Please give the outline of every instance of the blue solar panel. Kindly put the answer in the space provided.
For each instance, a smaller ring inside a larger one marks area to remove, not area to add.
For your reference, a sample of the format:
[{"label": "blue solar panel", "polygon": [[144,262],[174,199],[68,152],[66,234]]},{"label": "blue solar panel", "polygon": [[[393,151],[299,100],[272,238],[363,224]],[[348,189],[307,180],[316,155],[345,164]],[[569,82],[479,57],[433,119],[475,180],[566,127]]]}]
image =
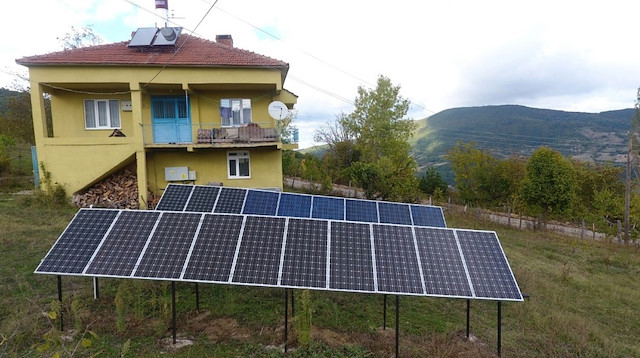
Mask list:
[{"label": "blue solar panel", "polygon": [[249,216],[246,220],[244,229],[241,240],[234,271],[232,281],[240,283],[264,285],[277,285],[285,228],[285,218],[271,217],[259,217]]},{"label": "blue solar panel", "polygon": [[306,218],[310,217],[311,209],[312,196],[308,195],[291,194],[287,193],[282,193],[280,196],[280,201],[278,207],[278,216],[297,217]]},{"label": "blue solar panel", "polygon": [[420,275],[420,271],[411,227],[386,225],[373,225],[373,232],[374,240],[378,291],[385,292],[389,292],[423,294],[422,279]]},{"label": "blue solar panel", "polygon": [[409,206],[408,204],[404,204],[385,202],[379,202],[378,206],[380,218],[380,223],[385,223],[407,225],[412,225]]},{"label": "blue solar panel", "polygon": [[242,209],[244,203],[247,190],[246,189],[232,188],[222,188],[218,197],[214,212],[217,213],[230,213],[237,214],[241,213]]},{"label": "blue solar panel", "polygon": [[212,213],[220,188],[212,186],[195,186],[192,193],[188,203],[184,211],[197,212],[201,212]]},{"label": "blue solar panel", "polygon": [[155,210],[179,211],[183,211],[185,205],[189,199],[194,186],[188,185],[169,184],[165,190]]},{"label": "blue solar panel", "polygon": [[300,287],[304,287],[325,288],[327,284],[327,241],[328,221],[304,219],[290,219],[288,225],[286,240],[286,246],[282,268],[281,285],[285,286]]},{"label": "blue solar panel", "polygon": [[446,227],[446,225],[442,211],[442,207],[414,205],[411,205],[411,212],[413,219],[413,225],[418,226],[441,227]]},{"label": "blue solar panel", "polygon": [[498,239],[494,232],[471,231],[465,230],[456,230],[456,232],[473,287],[476,297],[490,298],[495,299],[514,299],[521,300],[522,296]]},{"label": "blue solar panel", "polygon": [[472,294],[467,276],[464,268],[464,264],[458,248],[455,236],[454,231],[445,229],[420,227],[415,227],[415,234],[423,272],[426,294],[433,295],[471,297]]},{"label": "blue solar panel", "polygon": [[358,291],[375,292],[374,275],[372,255],[370,225],[366,224],[345,222],[331,222],[330,251],[330,288],[340,290]]},{"label": "blue solar panel", "polygon": [[314,196],[313,199],[312,217],[315,218],[335,220],[344,220],[344,199],[329,197]]},{"label": "blue solar panel", "polygon": [[376,202],[372,201],[356,200],[350,199],[346,199],[346,221],[356,221],[378,223],[378,215]]},{"label": "blue solar panel", "polygon": [[275,216],[276,214],[278,203],[279,193],[275,192],[266,191],[248,190],[247,196],[242,214],[264,215]]},{"label": "blue solar panel", "polygon": [[118,213],[116,210],[95,210],[81,209],[69,224],[63,233],[46,256],[42,261],[36,271],[42,273],[82,273],[85,267],[110,227]]},{"label": "blue solar panel", "polygon": [[160,214],[158,211],[122,211],[112,228],[106,237],[86,270],[87,274],[114,276],[130,276],[146,243],[155,225]]}]

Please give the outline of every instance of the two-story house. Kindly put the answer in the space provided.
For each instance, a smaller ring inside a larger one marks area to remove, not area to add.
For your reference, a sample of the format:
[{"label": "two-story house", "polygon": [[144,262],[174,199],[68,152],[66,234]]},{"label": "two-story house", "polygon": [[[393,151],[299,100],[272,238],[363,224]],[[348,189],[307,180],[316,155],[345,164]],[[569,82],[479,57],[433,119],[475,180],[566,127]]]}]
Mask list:
[{"label": "two-story house", "polygon": [[[297,147],[281,136],[280,122],[269,115],[268,107],[274,102],[292,109],[298,97],[283,88],[289,65],[285,62],[234,47],[231,35],[218,35],[215,42],[182,33],[181,28],[141,28],[133,34],[130,41],[73,49],[41,55],[19,58],[16,62],[29,68],[37,159],[51,175],[52,180],[64,186],[69,194],[78,193],[125,166],[135,163],[140,207],[147,207],[147,189],[158,194],[171,181],[187,181],[198,184],[221,183],[228,186],[282,188],[282,149]],[[51,119],[45,113],[45,97],[51,100]]]}]

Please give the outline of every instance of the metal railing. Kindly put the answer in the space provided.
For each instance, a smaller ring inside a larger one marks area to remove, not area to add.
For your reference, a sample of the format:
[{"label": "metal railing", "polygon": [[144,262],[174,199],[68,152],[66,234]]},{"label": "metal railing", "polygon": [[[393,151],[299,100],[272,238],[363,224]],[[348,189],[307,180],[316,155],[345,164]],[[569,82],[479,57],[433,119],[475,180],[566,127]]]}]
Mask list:
[{"label": "metal railing", "polygon": [[222,126],[221,123],[210,123],[174,124],[142,124],[144,145],[183,144],[201,144],[205,145],[209,144],[213,146],[226,143],[256,143],[279,142],[289,144],[297,144],[298,140],[298,129],[294,127],[288,127],[284,131],[275,127],[273,122],[254,122],[239,126]]}]

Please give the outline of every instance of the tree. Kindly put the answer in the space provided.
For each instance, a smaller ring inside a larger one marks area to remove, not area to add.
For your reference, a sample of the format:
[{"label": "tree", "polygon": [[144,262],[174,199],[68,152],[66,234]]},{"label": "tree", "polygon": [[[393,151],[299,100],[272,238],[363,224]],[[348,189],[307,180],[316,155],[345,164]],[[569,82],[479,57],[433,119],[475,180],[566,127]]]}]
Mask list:
[{"label": "tree", "polygon": [[426,194],[433,195],[438,191],[440,195],[445,196],[448,194],[448,185],[443,179],[440,173],[431,165],[425,172],[423,177],[421,177],[419,184],[419,188],[422,192]]},{"label": "tree", "polygon": [[415,129],[415,124],[412,120],[403,118],[407,115],[410,102],[400,96],[400,86],[394,86],[389,79],[383,76],[379,76],[376,88],[371,90],[362,87],[358,87],[358,96],[355,101],[355,108],[353,112],[340,118],[340,123],[349,141],[353,141],[355,150],[359,153],[358,161],[352,164],[349,170],[350,177],[365,190],[368,199],[376,199],[413,201],[417,200],[417,179],[415,175],[417,168],[416,162],[410,155],[410,145],[408,140]]},{"label": "tree", "polygon": [[101,44],[103,41],[101,37],[89,26],[78,28],[72,26],[69,32],[65,33],[62,37],[58,37],[57,39],[62,45],[65,50],[73,49],[97,45]]},{"label": "tree", "polygon": [[532,153],[526,167],[526,174],[522,184],[521,194],[524,201],[530,208],[537,209],[541,209],[544,215],[545,228],[547,217],[549,212],[562,214],[570,207],[574,195],[575,183],[574,172],[570,163],[558,152],[546,147],[541,147]]}]

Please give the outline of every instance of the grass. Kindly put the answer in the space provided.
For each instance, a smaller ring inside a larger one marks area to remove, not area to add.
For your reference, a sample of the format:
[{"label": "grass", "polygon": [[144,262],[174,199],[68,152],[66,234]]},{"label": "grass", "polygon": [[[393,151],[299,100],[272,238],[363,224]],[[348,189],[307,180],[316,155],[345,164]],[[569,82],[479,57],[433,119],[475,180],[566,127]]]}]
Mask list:
[{"label": "grass", "polygon": [[[43,335],[59,323],[45,315],[57,297],[56,279],[52,276],[34,275],[33,271],[73,216],[76,209],[66,207],[58,208],[41,204],[36,200],[22,200],[16,195],[0,194],[0,291],[0,357],[50,356],[54,351],[61,350],[64,356],[98,356],[151,357],[162,355],[177,357],[211,356],[216,357],[282,357],[284,291],[279,289],[216,285],[200,285],[200,312],[196,310],[194,284],[177,283],[178,337],[193,340],[193,345],[174,350],[162,342],[171,336],[170,285],[162,282],[107,279],[100,279],[100,299],[93,301],[91,279],[75,277],[63,277],[63,314],[67,335],[76,329],[74,339],[52,347],[43,353],[37,351],[47,340]],[[502,349],[504,357],[625,357],[640,356],[640,346],[636,343],[640,334],[640,250],[634,247],[571,239],[541,232],[523,232],[487,223],[473,223],[472,218],[446,216],[449,227],[475,227],[496,230],[522,291],[531,294],[531,299],[523,303],[503,303]],[[389,295],[386,331],[382,329],[383,297],[378,295],[312,291],[312,341],[308,347],[297,347],[294,331],[290,332],[291,357],[391,357],[394,351],[395,299]],[[494,357],[496,349],[496,302],[471,301],[471,332],[477,339],[474,343],[464,339],[466,300],[414,297],[401,297],[400,316],[401,338],[400,353],[401,357]],[[87,329],[98,335],[89,347],[82,347],[80,338]]]}]

